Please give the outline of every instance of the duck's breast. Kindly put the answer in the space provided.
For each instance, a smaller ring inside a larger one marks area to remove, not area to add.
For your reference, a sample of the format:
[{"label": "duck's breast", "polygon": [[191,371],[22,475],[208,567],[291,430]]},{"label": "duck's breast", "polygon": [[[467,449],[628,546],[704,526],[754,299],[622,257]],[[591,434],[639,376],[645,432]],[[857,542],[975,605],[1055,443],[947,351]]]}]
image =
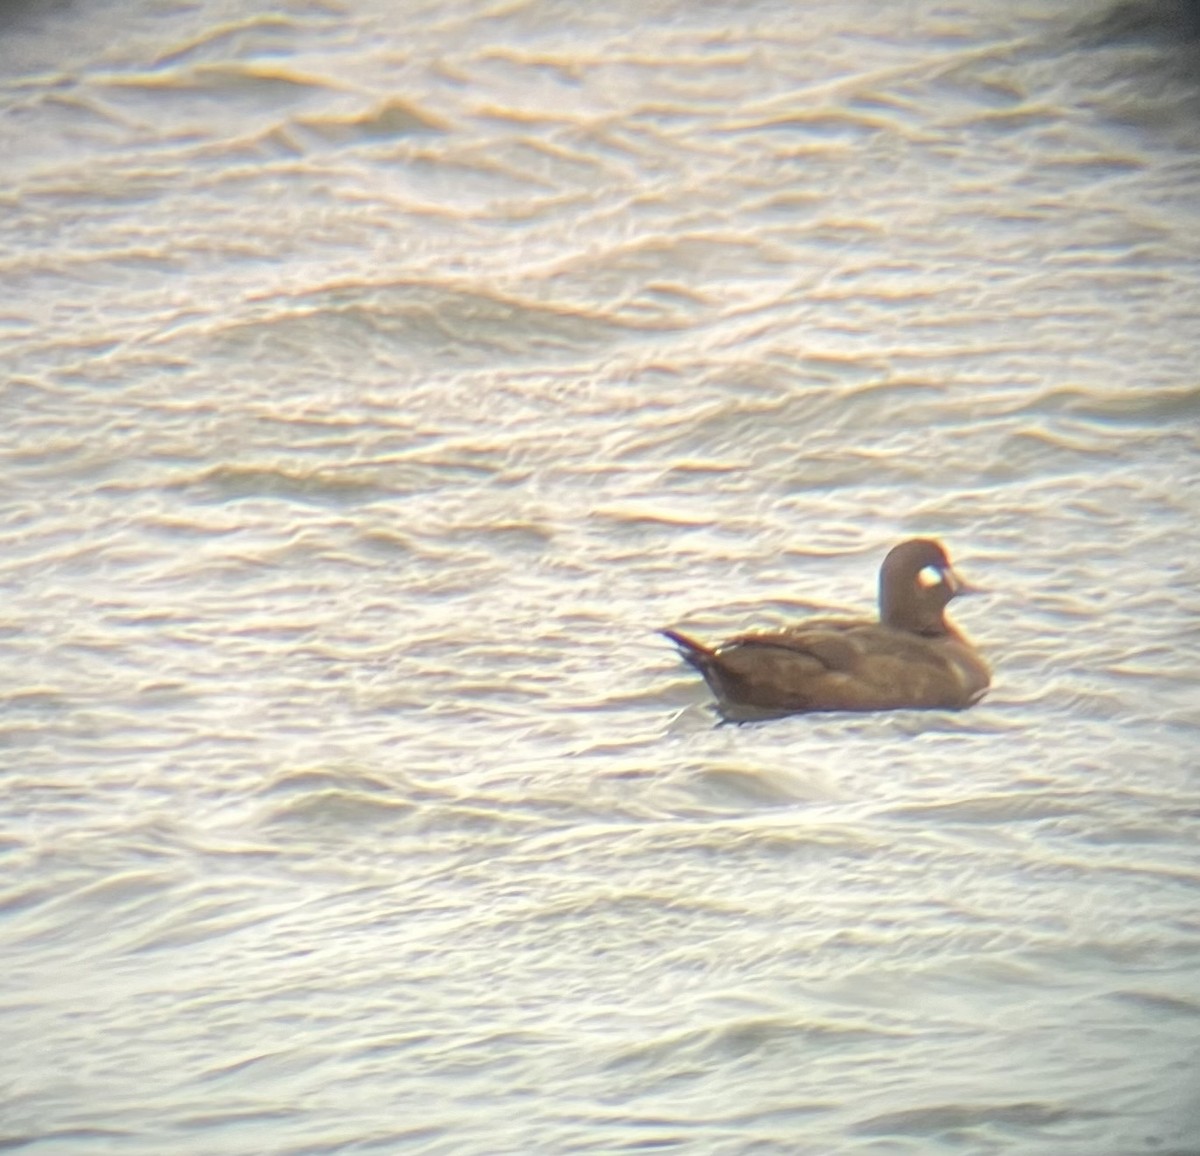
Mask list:
[{"label": "duck's breast", "polygon": [[870,709],[935,708],[963,708],[978,700],[990,683],[990,671],[974,649],[960,637],[952,634],[930,637],[874,626],[863,631],[855,638],[861,653],[855,675],[873,688],[878,706]]}]

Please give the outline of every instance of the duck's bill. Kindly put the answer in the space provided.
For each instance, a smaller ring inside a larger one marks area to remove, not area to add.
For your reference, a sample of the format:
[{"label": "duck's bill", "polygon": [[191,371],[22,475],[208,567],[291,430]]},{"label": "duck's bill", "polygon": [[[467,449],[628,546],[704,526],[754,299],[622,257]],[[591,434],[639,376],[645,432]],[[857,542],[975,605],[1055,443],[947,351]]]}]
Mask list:
[{"label": "duck's bill", "polygon": [[958,596],[966,595],[983,594],[989,592],[983,587],[967,582],[958,571],[952,567],[948,567],[945,572],[946,578],[950,585],[953,595]]}]

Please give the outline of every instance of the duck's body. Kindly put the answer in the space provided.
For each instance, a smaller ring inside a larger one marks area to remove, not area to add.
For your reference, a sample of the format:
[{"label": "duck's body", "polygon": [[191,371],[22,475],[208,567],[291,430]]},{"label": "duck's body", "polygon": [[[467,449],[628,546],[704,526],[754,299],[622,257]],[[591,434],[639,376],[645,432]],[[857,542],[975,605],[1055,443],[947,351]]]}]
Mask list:
[{"label": "duck's body", "polygon": [[741,634],[712,649],[672,629],[662,632],[679,646],[684,658],[703,675],[725,717],[740,720],[814,711],[873,711],[899,709],[964,708],[979,700],[990,684],[990,671],[981,657],[944,616],[945,605],[964,588],[940,544],[924,538],[904,542],[890,552],[880,572],[880,622],[819,619],[779,631]]}]

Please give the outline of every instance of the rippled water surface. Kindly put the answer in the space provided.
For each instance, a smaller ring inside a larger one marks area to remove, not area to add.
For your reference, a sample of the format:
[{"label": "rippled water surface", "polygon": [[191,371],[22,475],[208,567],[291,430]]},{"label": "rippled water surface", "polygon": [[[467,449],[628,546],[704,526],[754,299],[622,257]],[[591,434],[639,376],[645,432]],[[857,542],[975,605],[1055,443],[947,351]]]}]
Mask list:
[{"label": "rippled water surface", "polygon": [[[1200,460],[1200,23],[1191,4],[965,3],[293,3],[16,3],[0,10],[0,858],[1,1023],[0,1148],[33,1153],[931,1153],[1195,1156],[1200,1150],[1200,807],[1197,789]],[[993,692],[970,712],[803,717],[718,727],[702,685],[653,630],[676,624],[707,638],[827,610],[869,612],[882,554],[913,534],[938,536],[985,595],[955,604],[956,619],[995,666]]]}]

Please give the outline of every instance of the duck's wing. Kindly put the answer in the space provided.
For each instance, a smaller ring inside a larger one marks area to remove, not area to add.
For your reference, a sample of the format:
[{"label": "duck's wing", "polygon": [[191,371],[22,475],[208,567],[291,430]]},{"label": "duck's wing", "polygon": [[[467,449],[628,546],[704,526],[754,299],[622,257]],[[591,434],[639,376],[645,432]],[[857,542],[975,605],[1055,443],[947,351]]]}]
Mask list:
[{"label": "duck's wing", "polygon": [[807,667],[814,675],[824,672],[847,672],[855,669],[869,651],[863,640],[868,640],[871,624],[853,620],[814,620],[804,624],[776,631],[746,633],[729,639],[715,653],[723,659],[745,650],[750,661],[763,661],[769,652],[778,651],[787,656],[783,661]]},{"label": "duck's wing", "polygon": [[772,632],[739,634],[711,650],[673,632],[669,635],[679,644],[686,659],[703,675],[726,717],[743,720],[826,708],[829,679],[845,680],[861,661],[862,653],[851,632],[859,623],[832,621]]}]

